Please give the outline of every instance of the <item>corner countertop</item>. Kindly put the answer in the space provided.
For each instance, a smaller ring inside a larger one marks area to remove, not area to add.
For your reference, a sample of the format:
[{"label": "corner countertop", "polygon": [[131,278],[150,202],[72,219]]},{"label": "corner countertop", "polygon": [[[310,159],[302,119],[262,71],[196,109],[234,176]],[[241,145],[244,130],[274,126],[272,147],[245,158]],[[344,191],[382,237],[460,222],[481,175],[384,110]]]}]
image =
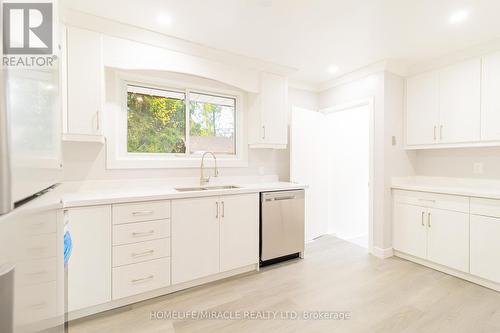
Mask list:
[{"label": "corner countertop", "polygon": [[135,202],[157,200],[163,200],[227,195],[264,192],[271,191],[294,190],[306,189],[308,185],[288,182],[268,181],[249,183],[234,181],[219,182],[209,184],[206,186],[229,185],[239,186],[238,188],[182,192],[175,190],[176,187],[183,187],[198,186],[197,184],[191,183],[180,183],[177,185],[173,184],[171,180],[138,180],[75,182],[69,182],[62,184],[63,190],[62,203],[65,208],[73,207]]},{"label": "corner countertop", "polygon": [[409,177],[393,178],[391,188],[394,189],[445,194],[473,197],[496,199],[500,199],[500,181],[496,180],[482,179],[456,178],[438,177],[429,177],[417,176],[415,177]]}]

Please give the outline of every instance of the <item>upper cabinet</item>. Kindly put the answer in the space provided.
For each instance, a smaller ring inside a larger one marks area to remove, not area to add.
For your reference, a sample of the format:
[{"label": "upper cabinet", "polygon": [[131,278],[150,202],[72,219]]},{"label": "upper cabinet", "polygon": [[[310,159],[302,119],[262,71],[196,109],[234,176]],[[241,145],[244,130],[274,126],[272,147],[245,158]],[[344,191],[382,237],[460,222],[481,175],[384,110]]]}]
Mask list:
[{"label": "upper cabinet", "polygon": [[268,148],[283,149],[287,147],[288,133],[288,110],[287,106],[288,82],[286,77],[264,72],[261,73],[260,92],[257,94],[250,94],[249,99],[249,146],[255,148]]},{"label": "upper cabinet", "polygon": [[436,127],[439,122],[439,84],[438,75],[435,71],[409,78],[407,81],[407,112],[406,116],[407,126],[407,145],[432,144],[436,142],[437,138],[437,129]]},{"label": "upper cabinet", "polygon": [[102,39],[101,34],[88,30],[72,27],[66,28],[66,43],[65,53],[67,77],[66,89],[66,106],[65,119],[63,131],[63,136],[66,140],[87,141],[102,141],[101,123],[103,76],[102,49]]},{"label": "upper cabinet", "polygon": [[481,140],[481,59],[474,59],[439,70],[407,78],[406,95],[406,143],[408,148],[421,148],[459,145],[475,144]]},{"label": "upper cabinet", "polygon": [[444,143],[452,143],[475,142],[480,141],[480,97],[481,63],[480,59],[476,59],[465,62],[442,69],[439,73],[439,109],[440,113],[439,134],[439,142]]},{"label": "upper cabinet", "polygon": [[482,74],[481,97],[481,119],[482,123],[481,130],[481,139],[484,141],[500,141],[500,52],[482,57]]}]

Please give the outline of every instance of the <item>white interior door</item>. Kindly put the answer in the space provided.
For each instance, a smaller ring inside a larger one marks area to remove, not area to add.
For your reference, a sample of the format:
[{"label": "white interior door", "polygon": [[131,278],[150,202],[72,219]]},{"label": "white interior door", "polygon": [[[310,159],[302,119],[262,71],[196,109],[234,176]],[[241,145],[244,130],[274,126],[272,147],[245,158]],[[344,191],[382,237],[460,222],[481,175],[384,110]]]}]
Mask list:
[{"label": "white interior door", "polygon": [[308,184],[309,188],[306,190],[305,205],[305,236],[306,240],[311,240],[315,238],[328,233],[327,214],[328,214],[327,203],[328,190],[327,185],[327,160],[325,150],[326,145],[324,127],[324,114],[315,111],[294,107],[292,110],[292,116],[290,138],[291,145],[290,160],[290,181]]},{"label": "white interior door", "polygon": [[338,237],[348,240],[352,240],[366,247],[368,246],[369,223],[369,185],[370,151],[370,108],[367,104],[338,111],[326,113],[327,138],[328,144],[326,150],[328,161],[328,181],[329,233],[335,233]]}]

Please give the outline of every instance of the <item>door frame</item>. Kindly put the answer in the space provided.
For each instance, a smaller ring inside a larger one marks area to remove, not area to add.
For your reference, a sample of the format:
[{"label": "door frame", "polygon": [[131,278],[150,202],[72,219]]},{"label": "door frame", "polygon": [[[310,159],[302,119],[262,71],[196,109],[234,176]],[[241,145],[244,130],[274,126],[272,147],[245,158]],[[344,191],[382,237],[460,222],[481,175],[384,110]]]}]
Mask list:
[{"label": "door frame", "polygon": [[368,251],[373,254],[373,232],[374,216],[373,212],[374,202],[374,140],[374,134],[375,130],[374,125],[374,97],[370,97],[365,99],[356,100],[349,102],[335,105],[331,107],[324,108],[319,110],[321,113],[326,114],[353,109],[359,107],[368,106],[369,120],[369,196],[368,227],[369,231],[368,240]]}]

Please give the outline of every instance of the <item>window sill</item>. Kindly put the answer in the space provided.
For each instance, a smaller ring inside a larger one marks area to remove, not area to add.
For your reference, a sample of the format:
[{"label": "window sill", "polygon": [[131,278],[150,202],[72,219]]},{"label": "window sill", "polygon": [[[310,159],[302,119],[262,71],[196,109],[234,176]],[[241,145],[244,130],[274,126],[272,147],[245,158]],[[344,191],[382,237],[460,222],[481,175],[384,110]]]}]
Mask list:
[{"label": "window sill", "polygon": [[[133,158],[113,159],[111,162],[108,158],[106,169],[162,169],[185,168],[199,168],[201,164],[201,157],[195,156],[193,157],[189,157],[183,158],[179,157],[165,158],[161,159],[157,158]],[[241,158],[230,158],[220,156],[222,157],[217,157],[217,167],[226,168],[248,167],[248,160]],[[205,162],[207,166],[213,165],[213,158],[209,157],[205,157]]]}]

